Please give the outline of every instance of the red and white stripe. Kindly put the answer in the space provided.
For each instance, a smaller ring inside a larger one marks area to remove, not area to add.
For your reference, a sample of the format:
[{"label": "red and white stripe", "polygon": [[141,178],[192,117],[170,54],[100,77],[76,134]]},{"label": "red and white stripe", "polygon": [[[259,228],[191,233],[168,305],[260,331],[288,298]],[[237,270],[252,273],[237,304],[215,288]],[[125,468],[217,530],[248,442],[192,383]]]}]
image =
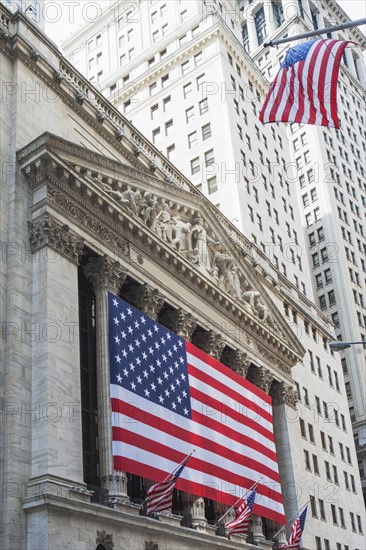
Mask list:
[{"label": "red and white stripe", "polygon": [[172,506],[173,490],[176,482],[175,478],[154,485],[148,489],[148,495],[146,507],[146,511],[148,515],[168,510],[171,510]]},{"label": "red and white stripe", "polygon": [[185,418],[165,408],[151,402],[117,385],[111,385],[114,466],[116,470],[126,471],[151,479],[162,479],[195,448],[195,452],[176,483],[177,489],[225,503],[230,506],[235,503],[245,487],[250,487],[262,476],[262,482],[258,485],[255,513],[281,523],[285,523],[273,430],[271,398],[262,391],[225,366],[191,344],[186,343],[192,410],[192,419]]},{"label": "red and white stripe", "polygon": [[259,116],[260,121],[264,123],[271,122],[294,122],[306,124],[320,125],[339,128],[336,99],[339,66],[345,47],[352,42],[329,39],[316,41],[311,47],[305,60],[296,63],[288,68],[281,68],[271,86]]}]

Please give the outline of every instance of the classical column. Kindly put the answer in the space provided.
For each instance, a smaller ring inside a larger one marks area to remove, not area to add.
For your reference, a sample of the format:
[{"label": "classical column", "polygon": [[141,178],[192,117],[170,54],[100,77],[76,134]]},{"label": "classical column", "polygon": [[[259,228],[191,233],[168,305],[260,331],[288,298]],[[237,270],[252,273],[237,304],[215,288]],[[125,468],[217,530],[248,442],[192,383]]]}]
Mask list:
[{"label": "classical column", "polygon": [[[291,442],[295,441],[299,438],[298,427],[298,412],[296,409],[296,404],[298,400],[297,392],[293,387],[286,383],[277,381],[273,383],[270,394],[272,396],[273,412],[273,420],[276,449],[279,471],[284,498],[284,506],[286,517],[290,518],[296,514],[299,506],[296,481],[294,472],[297,466],[293,463],[293,458],[291,450]],[[282,538],[287,536],[285,528],[281,533]]]},{"label": "classical column", "polygon": [[276,31],[276,25],[275,25],[273,9],[272,2],[264,2],[263,4],[264,14],[265,12],[266,26],[267,36],[269,36]]},{"label": "classical column", "polygon": [[[183,522],[187,525],[194,528],[207,526],[207,521],[205,515],[205,503],[203,498],[188,493],[182,492],[181,494],[184,513],[184,518]],[[181,307],[177,310],[167,312],[162,320],[174,333],[188,341],[191,341],[193,333],[197,325],[191,313],[184,311]]]},{"label": "classical column", "polygon": [[106,256],[91,259],[84,268],[84,272],[93,287],[96,300],[96,347],[98,420],[100,476],[102,487],[108,490],[109,498],[115,497],[127,499],[127,479],[125,472],[115,471],[113,466],[112,445],[112,418],[110,396],[110,371],[108,337],[108,291],[117,295],[127,275],[121,268],[119,262],[113,261]]},{"label": "classical column", "polygon": [[25,403],[24,416],[32,425],[32,438],[31,479],[29,485],[29,494],[34,494],[38,491],[47,495],[49,484],[56,485],[60,493],[72,485],[84,485],[83,476],[80,388],[78,288],[78,264],[84,244],[82,239],[71,231],[67,225],[61,223],[46,212],[38,219],[28,223],[29,238],[33,255],[32,325],[22,327],[22,338],[32,343],[32,354],[29,358],[29,372],[32,378],[32,403]]},{"label": "classical column", "polygon": [[[164,303],[165,297],[160,293],[158,289],[155,289],[145,282],[144,284],[137,288],[135,292],[136,303],[136,307],[143,313],[156,321],[158,320],[159,313]],[[148,490],[155,482],[155,481],[145,478],[143,478],[143,482],[144,490]]]},{"label": "classical column", "polygon": [[[219,361],[221,358],[222,353],[226,344],[226,342],[222,339],[220,335],[212,330],[205,331],[196,333],[193,343],[195,345],[201,349],[206,353],[213,357]],[[227,508],[225,504],[219,502],[213,501],[213,507],[214,517],[216,521],[224,514]]]},{"label": "classical column", "polygon": [[255,514],[253,514],[251,518],[250,524],[251,526],[251,530],[253,534],[254,541],[257,543],[259,542],[259,543],[265,540],[265,536],[263,532],[263,526],[262,517],[259,516]]}]

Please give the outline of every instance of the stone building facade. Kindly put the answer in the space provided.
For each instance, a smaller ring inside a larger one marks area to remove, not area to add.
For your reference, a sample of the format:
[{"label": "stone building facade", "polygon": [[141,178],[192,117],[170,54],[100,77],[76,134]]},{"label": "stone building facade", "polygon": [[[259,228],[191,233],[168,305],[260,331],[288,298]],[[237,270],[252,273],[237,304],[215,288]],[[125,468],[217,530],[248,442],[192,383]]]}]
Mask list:
[{"label": "stone building facade", "polygon": [[[113,470],[111,451],[110,406],[108,388],[106,293],[109,289],[232,368],[272,396],[274,408],[274,426],[286,515],[289,520],[308,497],[316,472],[304,471],[299,416],[315,412],[295,408],[298,397],[292,377],[292,368],[304,369],[304,347],[290,328],[282,311],[283,299],[295,303],[294,290],[269,262],[258,261],[251,244],[212,204],[61,56],[49,40],[21,12],[14,15],[0,6],[1,91],[1,257],[0,270],[2,340],[1,353],[1,482],[2,486],[1,547],[34,550],[51,548],[160,550],[251,547],[269,548],[278,526],[255,515],[250,536],[229,541],[213,527],[222,511],[207,499],[186,495],[176,501],[175,514],[163,516],[160,521],[140,516],[137,500],[149,482]],[[348,471],[357,459],[345,429],[340,436],[349,453],[347,475],[353,475],[352,504],[341,487],[336,502],[336,518],[352,514],[355,528],[351,533],[334,533],[329,507],[328,520],[323,522],[323,534],[334,546],[336,538],[346,547],[363,549],[362,497],[359,478]],[[313,305],[303,302],[297,313],[322,336],[325,347],[331,336],[330,327]],[[309,517],[305,548],[316,548],[312,528],[318,521]],[[195,246],[187,237],[195,226],[202,238]],[[346,394],[337,392],[339,410],[346,410]],[[327,436],[337,428],[325,419],[322,428]],[[338,361],[328,353],[330,368],[338,372]],[[333,395],[329,388],[321,395],[330,405]]]}]

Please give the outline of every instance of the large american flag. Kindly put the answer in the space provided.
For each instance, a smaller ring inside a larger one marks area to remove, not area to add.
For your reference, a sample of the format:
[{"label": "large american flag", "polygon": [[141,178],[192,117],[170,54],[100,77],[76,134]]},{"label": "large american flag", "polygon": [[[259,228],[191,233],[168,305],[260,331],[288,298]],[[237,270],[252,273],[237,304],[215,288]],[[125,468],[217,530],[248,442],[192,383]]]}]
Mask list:
[{"label": "large american flag", "polygon": [[306,517],[307,511],[307,507],[306,507],[293,524],[291,534],[288,540],[285,544],[279,546],[279,549],[296,550],[300,549],[300,544],[302,535],[304,528]]},{"label": "large american flag", "polygon": [[271,86],[260,113],[259,118],[263,123],[272,122],[294,122],[307,124],[320,125],[339,128],[336,99],[339,66],[345,47],[352,42],[330,39],[321,39],[303,43],[289,49],[277,75]]},{"label": "large american flag", "polygon": [[233,534],[245,534],[248,528],[250,519],[251,519],[252,511],[255,502],[256,494],[256,488],[250,494],[247,499],[244,498],[242,503],[237,510],[235,518],[233,520],[226,523],[225,526],[228,532],[228,539]]},{"label": "large american flag", "polygon": [[157,481],[164,479],[194,448],[195,452],[176,483],[178,489],[232,506],[244,491],[261,477],[262,481],[258,486],[255,513],[281,523],[285,523],[273,430],[271,398],[266,394],[233,371],[114,295],[109,292],[109,332],[113,445],[114,466],[117,471],[124,471]]}]

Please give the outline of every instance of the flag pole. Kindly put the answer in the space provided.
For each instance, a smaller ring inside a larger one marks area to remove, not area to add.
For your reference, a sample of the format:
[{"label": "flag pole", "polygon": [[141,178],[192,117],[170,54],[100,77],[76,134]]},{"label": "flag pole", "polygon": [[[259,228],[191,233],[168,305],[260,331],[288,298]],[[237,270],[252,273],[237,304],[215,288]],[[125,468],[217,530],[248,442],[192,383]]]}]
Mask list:
[{"label": "flag pole", "polygon": [[264,47],[271,47],[296,40],[299,40],[328,33],[335,31],[358,26],[365,25],[366,23],[366,18],[353,21],[349,21],[345,23],[328,27],[321,29],[317,29],[313,31],[292,36],[264,43]]},{"label": "flag pole", "polygon": [[[169,477],[174,475],[174,474],[186,460],[187,462],[189,458],[190,458],[195,451],[195,449],[193,449],[176,467],[173,471],[166,476],[162,482],[156,482],[158,483],[162,483],[166,482],[169,478]],[[142,509],[144,505],[147,501],[149,497],[147,496],[144,500],[140,505],[140,509]]]},{"label": "flag pole", "polygon": [[244,494],[225,512],[223,516],[218,519],[214,525],[215,528],[226,516],[244,497],[251,491],[258,485],[261,479],[263,479],[263,477],[260,477],[258,481],[253,484],[250,488],[246,490]]},{"label": "flag pole", "polygon": [[272,536],[272,540],[274,540],[280,533],[295,517],[300,515],[301,511],[309,504],[310,500],[310,499],[291,517],[278,531],[277,531],[275,535]]}]

